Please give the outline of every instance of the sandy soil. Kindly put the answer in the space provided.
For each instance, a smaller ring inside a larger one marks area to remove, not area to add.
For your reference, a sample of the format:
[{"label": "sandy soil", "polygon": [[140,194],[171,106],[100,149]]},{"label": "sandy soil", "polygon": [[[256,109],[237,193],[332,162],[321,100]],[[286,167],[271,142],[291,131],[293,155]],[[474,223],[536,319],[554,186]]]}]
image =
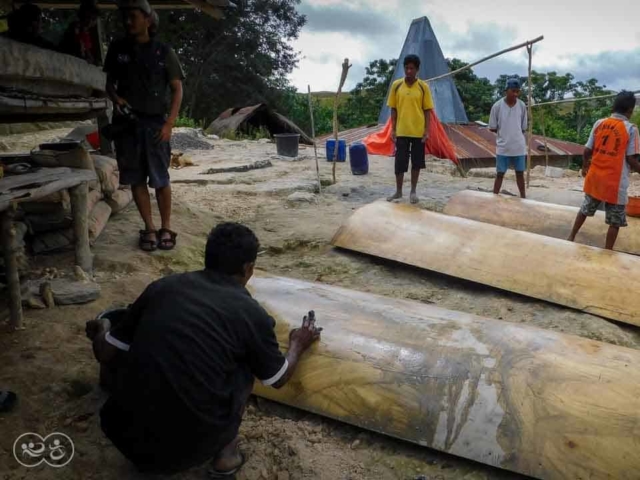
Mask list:
[{"label": "sandy soil", "polygon": [[[106,307],[130,303],[150,281],[160,276],[201,267],[206,232],[221,220],[241,221],[255,230],[262,243],[258,266],[269,273],[338,285],[359,290],[435,304],[442,307],[565,332],[628,347],[640,349],[640,331],[551,304],[371,258],[335,250],[328,244],[335,230],[354,209],[393,192],[393,161],[380,157],[370,158],[370,175],[352,176],[346,163],[337,165],[338,184],[326,188],[310,203],[292,203],[286,198],[295,191],[313,192],[316,175],[312,149],[302,149],[300,161],[288,161],[275,156],[275,145],[262,142],[216,142],[214,151],[188,153],[197,165],[173,172],[175,200],[174,227],[179,233],[177,251],[146,254],[136,249],[136,234],[141,225],[134,207],[114,216],[94,248],[96,276],[102,288],[102,297],[92,304],[26,312],[25,331],[0,334],[0,388],[9,388],[20,395],[19,407],[10,414],[0,414],[0,477],[4,480],[37,479],[142,479],[101,434],[97,412],[106,397],[97,386],[97,368],[84,333],[84,323]],[[237,478],[241,480],[274,479],[416,479],[514,479],[523,477],[426,449],[258,399],[253,399],[242,427],[243,447],[250,460]],[[16,463],[12,454],[13,442],[20,434],[30,431],[44,434],[59,430],[68,434],[76,445],[76,456],[68,466],[58,471],[44,466],[28,471]],[[440,211],[452,194],[465,188],[490,189],[493,183],[491,171],[476,171],[468,178],[453,177],[454,169],[445,162],[431,161],[420,185],[421,207]],[[575,175],[559,179],[547,179],[537,169],[532,176],[530,198],[579,206],[581,179]],[[70,253],[33,259],[33,266],[63,269],[73,264]],[[200,174],[206,169],[244,166],[262,159],[271,161],[270,167],[239,173]],[[193,480],[207,477],[207,465],[174,478]],[[331,179],[330,164],[321,157],[321,178],[326,185]],[[511,174],[504,183],[506,190],[517,191]],[[57,132],[48,131],[42,136],[55,137]],[[37,141],[21,139],[23,146]]]}]

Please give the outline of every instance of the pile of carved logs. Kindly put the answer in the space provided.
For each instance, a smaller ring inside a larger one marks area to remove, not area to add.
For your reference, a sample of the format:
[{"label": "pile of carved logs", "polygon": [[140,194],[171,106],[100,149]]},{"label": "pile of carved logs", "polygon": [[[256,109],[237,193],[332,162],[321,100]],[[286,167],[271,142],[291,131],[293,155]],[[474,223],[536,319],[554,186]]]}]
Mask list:
[{"label": "pile of carved logs", "polygon": [[[116,160],[109,157],[90,155],[82,147],[70,152],[36,152],[33,159],[42,166],[66,166],[74,168],[90,168],[96,172],[98,180],[90,183],[88,200],[89,218],[89,237],[92,245],[100,235],[112,214],[118,213],[131,203],[132,197],[130,189],[119,186],[119,173]],[[71,209],[68,191],[64,190],[36,202],[21,203],[20,207],[23,212],[23,220],[27,227],[28,234],[31,239],[30,248],[34,254],[46,253],[73,247],[73,232],[71,224]]]}]

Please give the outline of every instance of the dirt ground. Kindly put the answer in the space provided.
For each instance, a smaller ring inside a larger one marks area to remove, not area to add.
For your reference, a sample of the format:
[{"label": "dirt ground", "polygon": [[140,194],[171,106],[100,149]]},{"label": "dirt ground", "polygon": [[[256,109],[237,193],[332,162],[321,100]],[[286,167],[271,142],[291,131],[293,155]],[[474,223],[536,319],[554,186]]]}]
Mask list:
[{"label": "dirt ground", "polygon": [[[298,162],[277,157],[274,144],[262,142],[233,142],[219,140],[212,151],[188,152],[196,165],[172,172],[175,203],[173,226],[179,233],[177,250],[146,254],[136,249],[137,231],[141,226],[134,206],[113,217],[94,248],[96,277],[102,289],[101,299],[86,305],[26,311],[24,331],[0,334],[0,387],[13,390],[20,396],[18,407],[10,414],[0,414],[0,479],[112,479],[131,480],[142,479],[103,435],[99,427],[99,409],[106,397],[97,385],[98,369],[84,334],[84,323],[105,308],[132,302],[148,283],[160,276],[201,267],[206,232],[221,220],[239,221],[254,229],[261,242],[258,268],[270,273],[428,303],[451,309],[546,328],[633,348],[640,348],[640,330],[551,304],[376,259],[333,249],[329,241],[340,224],[358,207],[390,194],[393,189],[393,161],[383,157],[370,157],[370,174],[354,177],[346,164],[337,164],[338,184],[326,187],[308,203],[287,200],[293,192],[314,192],[316,175],[312,148],[303,148]],[[376,480],[407,479],[449,480],[514,479],[523,477],[389,438],[280,405],[253,398],[241,430],[248,461],[237,478],[241,480],[276,479]],[[29,470],[17,464],[12,455],[13,441],[24,432],[50,433],[56,431],[67,433],[75,442],[76,454],[70,465],[58,470],[44,466]],[[467,178],[459,178],[446,162],[430,161],[420,183],[421,207],[440,211],[452,194],[463,189],[491,189],[493,181],[491,170],[475,171]],[[537,168],[532,175],[530,198],[579,206],[581,180],[575,173],[560,179],[545,178]],[[71,253],[34,258],[34,271],[48,266],[63,270],[73,265]],[[11,148],[29,149],[41,141],[62,134],[53,130],[28,138],[2,138]],[[205,169],[236,167],[267,159],[272,166],[238,173],[201,174]],[[208,478],[206,466],[172,477],[187,480]],[[330,184],[331,168],[319,149],[322,183]],[[513,176],[508,175],[503,188],[517,192]]]}]

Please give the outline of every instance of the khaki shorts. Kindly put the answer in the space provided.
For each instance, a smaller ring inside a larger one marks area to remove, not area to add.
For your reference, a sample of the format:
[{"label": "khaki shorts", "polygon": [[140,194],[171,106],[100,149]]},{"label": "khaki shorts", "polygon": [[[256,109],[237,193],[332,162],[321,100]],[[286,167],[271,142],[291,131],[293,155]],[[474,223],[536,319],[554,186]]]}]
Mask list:
[{"label": "khaki shorts", "polygon": [[627,227],[626,214],[626,206],[622,205],[607,203],[594,198],[587,194],[585,194],[585,198],[580,210],[582,214],[588,217],[592,217],[603,202],[605,205],[605,220],[606,224],[615,227]]}]

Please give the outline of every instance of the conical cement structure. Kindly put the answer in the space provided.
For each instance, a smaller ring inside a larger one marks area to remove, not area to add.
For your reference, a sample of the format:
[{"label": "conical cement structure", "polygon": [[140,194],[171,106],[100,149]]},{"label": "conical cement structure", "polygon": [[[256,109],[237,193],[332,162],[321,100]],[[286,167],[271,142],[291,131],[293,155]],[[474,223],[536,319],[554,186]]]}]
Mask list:
[{"label": "conical cement structure", "polygon": [[[448,73],[449,69],[446,61],[427,16],[413,20],[401,52],[398,61],[393,77],[393,81],[404,77],[403,58],[410,54],[418,55],[421,61],[419,73],[419,78],[425,80]],[[436,114],[442,123],[468,123],[466,112],[455,85],[452,76],[429,83],[435,105]],[[379,124],[385,124],[390,116],[390,110],[387,106],[388,93],[380,113]]]}]

